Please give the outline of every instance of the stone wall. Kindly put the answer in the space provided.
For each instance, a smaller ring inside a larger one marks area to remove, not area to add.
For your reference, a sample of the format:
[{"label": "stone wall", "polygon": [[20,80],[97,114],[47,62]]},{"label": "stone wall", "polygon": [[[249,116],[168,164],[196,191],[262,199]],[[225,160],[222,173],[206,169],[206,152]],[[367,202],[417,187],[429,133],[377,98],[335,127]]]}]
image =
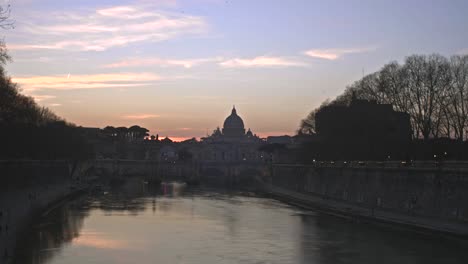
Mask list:
[{"label": "stone wall", "polygon": [[15,246],[18,238],[23,236],[25,231],[35,216],[41,213],[52,204],[61,200],[77,190],[72,188],[73,178],[70,173],[73,167],[68,161],[41,161],[17,160],[15,161],[0,161],[0,263],[10,263],[15,251]]},{"label": "stone wall", "polygon": [[415,225],[425,226],[427,220],[438,221],[443,224],[465,225],[468,233],[468,163],[460,163],[454,162],[441,164],[433,162],[417,163],[410,164],[397,162],[377,163],[343,163],[317,163],[313,165],[297,165],[277,164],[272,166],[271,188],[280,192],[284,190],[290,194],[298,194],[302,197],[310,197],[310,203],[326,208],[353,214],[353,212],[366,217],[377,218],[379,213],[392,214],[390,216],[405,222],[411,217],[412,221],[416,221]]}]

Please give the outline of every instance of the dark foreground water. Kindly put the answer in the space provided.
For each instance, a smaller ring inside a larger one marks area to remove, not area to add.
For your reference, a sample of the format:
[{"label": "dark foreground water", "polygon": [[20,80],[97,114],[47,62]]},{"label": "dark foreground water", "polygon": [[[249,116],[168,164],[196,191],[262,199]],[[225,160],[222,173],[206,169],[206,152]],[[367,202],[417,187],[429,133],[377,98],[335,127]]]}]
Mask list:
[{"label": "dark foreground water", "polygon": [[104,194],[89,195],[72,202],[48,215],[35,225],[17,255],[17,263],[53,263],[59,264],[110,263],[130,263],[134,264],[153,263],[195,263],[199,264],[224,263],[351,263],[367,264],[382,263],[468,263],[467,248],[453,242],[359,224],[286,205],[275,200],[243,194],[200,190],[186,190],[180,185],[152,189],[141,183],[134,183]]}]

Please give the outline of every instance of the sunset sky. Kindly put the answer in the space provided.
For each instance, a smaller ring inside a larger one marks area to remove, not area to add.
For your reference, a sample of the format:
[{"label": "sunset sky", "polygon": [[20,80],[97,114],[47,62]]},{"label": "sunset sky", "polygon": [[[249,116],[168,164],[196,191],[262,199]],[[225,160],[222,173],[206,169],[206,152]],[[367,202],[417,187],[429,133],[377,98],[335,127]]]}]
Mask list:
[{"label": "sunset sky", "polygon": [[162,136],[169,136],[176,139],[203,136],[222,124],[234,104],[248,127],[261,136],[293,134],[304,116],[323,101],[341,93],[347,85],[393,60],[402,61],[407,55],[438,53],[446,56],[468,53],[468,1],[451,1],[407,0],[388,1],[370,0],[365,1],[265,0],[185,0],[125,1],[11,0],[11,17],[15,22],[15,29],[1,30],[13,61],[6,67],[9,73],[21,86],[23,93],[33,96],[42,105],[49,107],[69,121],[79,125],[92,127],[141,125]]}]

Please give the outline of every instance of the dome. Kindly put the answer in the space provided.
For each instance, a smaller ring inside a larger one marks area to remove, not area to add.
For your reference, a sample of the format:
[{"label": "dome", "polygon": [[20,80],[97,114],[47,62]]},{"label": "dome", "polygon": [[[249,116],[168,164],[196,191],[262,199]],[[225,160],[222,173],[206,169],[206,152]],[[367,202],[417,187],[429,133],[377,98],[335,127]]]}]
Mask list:
[{"label": "dome", "polygon": [[242,118],[239,116],[238,116],[235,108],[233,108],[230,116],[227,117],[224,122],[223,128],[240,128],[244,129],[244,124]]},{"label": "dome", "polygon": [[223,134],[227,136],[244,136],[245,132],[244,123],[241,117],[237,115],[237,113],[235,107],[233,107],[231,114],[231,115],[226,118],[224,122],[223,129]]}]

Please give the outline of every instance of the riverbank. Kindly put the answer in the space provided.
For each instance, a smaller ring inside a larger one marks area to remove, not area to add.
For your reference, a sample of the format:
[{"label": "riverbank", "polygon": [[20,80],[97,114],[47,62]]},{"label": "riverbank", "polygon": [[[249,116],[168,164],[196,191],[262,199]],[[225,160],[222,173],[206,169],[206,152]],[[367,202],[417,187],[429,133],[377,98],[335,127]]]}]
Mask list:
[{"label": "riverbank", "polygon": [[464,264],[467,258],[466,247],[461,247],[456,243],[432,237],[424,237],[372,226],[357,224],[337,218],[287,205],[276,200],[242,192],[200,188],[167,188],[168,192],[134,180],[108,190],[108,194],[96,193],[70,202],[37,221],[28,236],[28,241],[21,248],[23,254],[18,255],[17,262],[22,264],[31,263],[41,264],[66,263],[206,263],[311,263],[417,263],[434,264],[443,263]]},{"label": "riverbank", "polygon": [[425,234],[464,241],[468,241],[468,225],[460,223],[427,218],[423,217],[407,215],[378,208],[365,208],[344,202],[309,194],[304,194],[272,186],[267,186],[262,190],[266,195],[283,202],[307,209],[342,218],[346,218],[355,222],[368,223],[376,225],[382,225],[389,228]]},{"label": "riverbank", "polygon": [[363,162],[359,163],[334,162],[330,163],[306,164],[273,164],[268,184],[264,184],[268,192],[289,201],[309,205],[324,211],[356,218],[362,221],[385,223],[424,231],[428,230],[464,239],[468,239],[468,164],[460,162],[449,162],[441,164],[414,162],[410,164],[402,163],[379,163]]},{"label": "riverbank", "polygon": [[71,188],[71,184],[48,184],[14,190],[0,194],[0,264],[6,264],[11,263],[16,250],[17,243],[27,235],[28,229],[34,219],[46,214],[56,208],[60,206],[65,202],[75,197],[85,190],[81,189]]}]

